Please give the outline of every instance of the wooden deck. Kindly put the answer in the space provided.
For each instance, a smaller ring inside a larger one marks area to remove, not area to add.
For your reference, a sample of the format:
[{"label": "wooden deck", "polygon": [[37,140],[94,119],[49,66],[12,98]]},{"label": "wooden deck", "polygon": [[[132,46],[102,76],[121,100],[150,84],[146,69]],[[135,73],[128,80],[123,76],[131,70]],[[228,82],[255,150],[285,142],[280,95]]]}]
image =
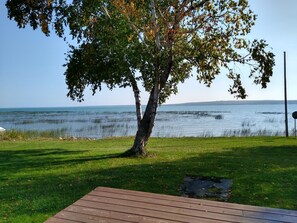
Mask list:
[{"label": "wooden deck", "polygon": [[278,209],[259,207],[219,202],[157,194],[117,189],[98,187],[73,204],[63,210],[51,218],[46,221],[46,223],[93,223],[97,222],[102,223],[134,222],[153,223],[193,222],[206,223],[224,223],[228,222],[247,223],[297,223],[297,211]]}]

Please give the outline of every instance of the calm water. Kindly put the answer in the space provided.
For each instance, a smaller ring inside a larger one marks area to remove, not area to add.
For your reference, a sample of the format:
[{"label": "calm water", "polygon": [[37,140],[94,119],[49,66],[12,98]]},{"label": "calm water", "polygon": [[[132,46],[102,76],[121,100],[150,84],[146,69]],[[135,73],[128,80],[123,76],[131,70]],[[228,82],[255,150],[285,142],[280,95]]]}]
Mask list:
[{"label": "calm water", "polygon": [[[155,125],[153,132],[153,136],[162,137],[205,136],[227,136],[274,135],[283,135],[285,130],[285,119],[284,104],[281,102],[271,102],[264,101],[260,102],[241,102],[223,103],[219,102],[213,103],[188,104],[180,105],[164,105],[159,108]],[[99,138],[118,136],[128,136],[135,135],[136,129],[136,121],[135,108],[132,106],[104,106],[88,107],[54,108],[28,108],[6,109],[0,109],[0,126],[6,129],[29,130],[57,130],[62,132],[64,136]],[[290,101],[288,107],[289,126],[290,134],[293,134],[294,120],[291,115],[293,111],[297,111],[297,101]]]}]

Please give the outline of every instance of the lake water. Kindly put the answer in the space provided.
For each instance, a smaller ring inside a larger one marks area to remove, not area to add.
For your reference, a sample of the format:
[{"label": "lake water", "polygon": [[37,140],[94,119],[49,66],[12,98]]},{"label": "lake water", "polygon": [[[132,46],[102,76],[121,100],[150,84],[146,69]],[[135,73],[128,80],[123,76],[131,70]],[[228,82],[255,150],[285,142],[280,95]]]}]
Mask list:
[{"label": "lake water", "polygon": [[[196,137],[227,136],[279,135],[284,135],[285,127],[285,115],[283,102],[279,101],[255,101],[253,102],[239,101],[237,102],[221,102],[166,105],[159,107],[155,124],[152,135],[156,137],[179,137],[192,136]],[[136,121],[135,108],[132,104],[131,106],[106,106],[84,107],[46,108],[23,108],[9,109],[4,108],[0,109],[0,126],[6,129],[49,131],[53,130],[61,132],[61,136],[74,137],[102,138],[118,136],[133,136],[136,132]],[[288,105],[288,117],[290,134],[294,135],[294,120],[292,117],[292,112],[297,110],[297,101],[290,101]]]}]

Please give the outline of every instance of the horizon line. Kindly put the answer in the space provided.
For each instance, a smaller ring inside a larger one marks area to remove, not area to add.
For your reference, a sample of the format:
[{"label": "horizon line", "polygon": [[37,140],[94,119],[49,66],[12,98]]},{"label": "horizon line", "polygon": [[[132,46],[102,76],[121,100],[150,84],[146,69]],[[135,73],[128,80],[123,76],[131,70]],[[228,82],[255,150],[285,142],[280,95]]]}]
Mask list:
[{"label": "horizon line", "polygon": [[[175,103],[168,103],[170,104],[165,103],[161,105],[160,106],[189,105],[193,105],[198,104],[196,105],[203,104],[226,104],[230,103],[235,104],[241,104],[260,103],[267,103],[271,102],[278,103],[284,102],[284,100],[275,99],[255,100],[250,100],[246,99],[248,100],[226,100],[206,101],[198,101]],[[136,104],[125,104],[123,105],[115,104],[113,105],[90,105],[64,106],[35,106],[15,107],[0,107],[0,109],[20,109],[24,108],[25,109],[42,108],[46,109],[47,108],[69,108],[88,107],[104,107],[123,106],[133,106]],[[293,100],[288,100],[288,102],[297,102],[297,99],[291,99]],[[146,107],[146,104],[141,105]]]}]

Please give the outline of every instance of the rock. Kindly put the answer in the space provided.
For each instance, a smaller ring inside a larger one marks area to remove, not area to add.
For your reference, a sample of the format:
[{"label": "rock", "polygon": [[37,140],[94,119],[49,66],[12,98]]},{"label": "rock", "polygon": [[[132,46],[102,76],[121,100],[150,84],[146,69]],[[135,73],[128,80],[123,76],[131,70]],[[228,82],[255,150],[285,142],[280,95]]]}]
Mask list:
[{"label": "rock", "polygon": [[0,132],[2,132],[6,131],[4,128],[0,127]]}]

